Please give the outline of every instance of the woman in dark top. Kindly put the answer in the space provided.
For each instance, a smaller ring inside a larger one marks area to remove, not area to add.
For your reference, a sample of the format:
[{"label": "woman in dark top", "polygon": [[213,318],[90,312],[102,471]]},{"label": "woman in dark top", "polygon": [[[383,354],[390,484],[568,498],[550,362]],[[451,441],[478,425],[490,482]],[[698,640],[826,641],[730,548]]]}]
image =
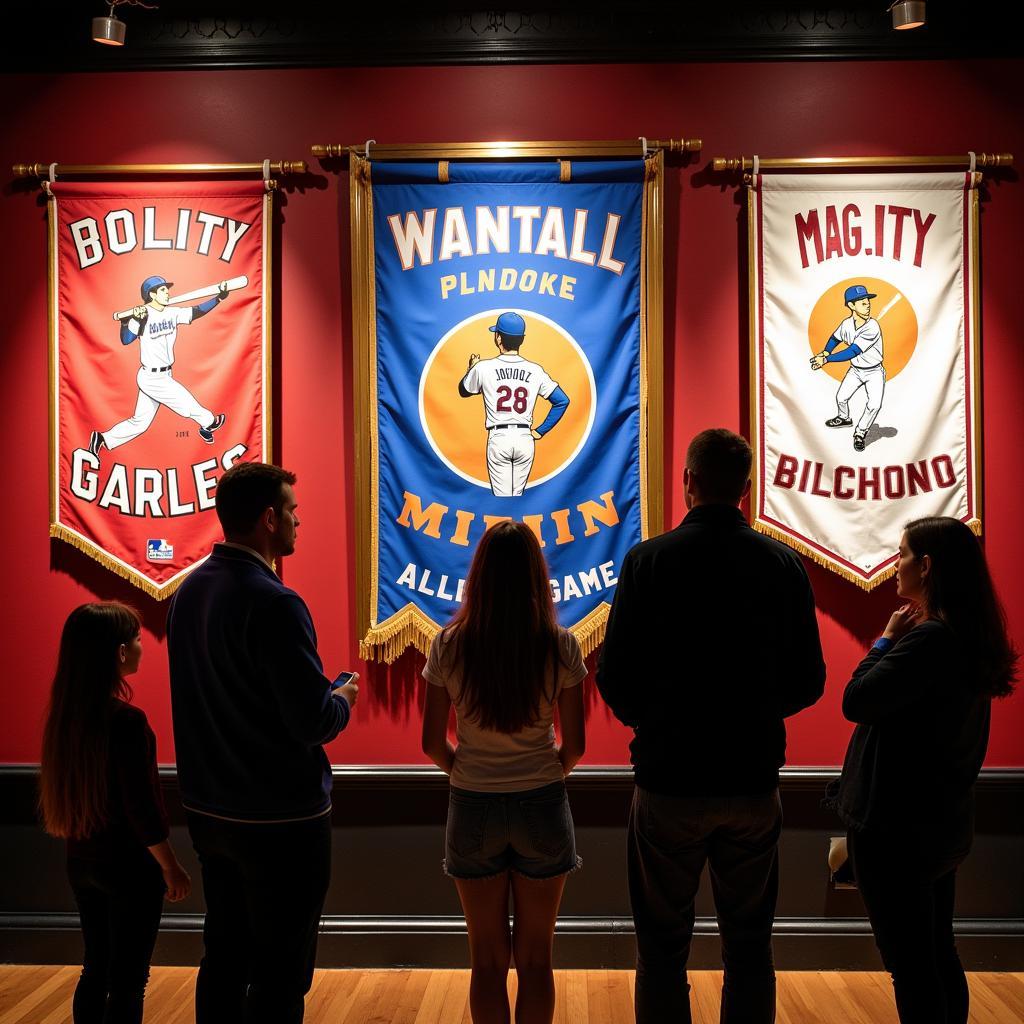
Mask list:
[{"label": "woman in dark top", "polygon": [[168,842],[168,824],[157,773],[155,738],[142,711],[130,705],[131,691],[125,677],[136,672],[142,655],[139,617],[132,609],[114,602],[83,605],[72,612],[64,626],[44,733],[40,779],[40,807],[46,831],[67,840],[68,874],[80,914],[84,943],[83,970],[73,999],[74,1024],[139,1024],[142,1020],[144,995],[164,897],[177,902],[189,894],[190,881]]},{"label": "woman in dark top", "polygon": [[843,700],[843,715],[856,724],[832,802],[847,826],[851,862],[885,966],[891,974],[902,1024],[967,1024],[969,988],[955,948],[952,928],[956,869],[968,853],[973,838],[973,786],[983,762],[988,738],[991,699],[1011,693],[1017,657],[977,539],[965,525],[952,518],[934,517],[910,522],[900,540],[896,593],[905,600],[847,684]]}]

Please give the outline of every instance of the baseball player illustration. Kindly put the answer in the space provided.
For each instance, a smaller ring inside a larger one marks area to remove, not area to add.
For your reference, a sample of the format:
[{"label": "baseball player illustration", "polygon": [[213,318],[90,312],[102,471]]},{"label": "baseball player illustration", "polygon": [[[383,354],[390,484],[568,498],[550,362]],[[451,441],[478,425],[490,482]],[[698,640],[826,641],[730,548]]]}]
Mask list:
[{"label": "baseball player illustration", "polygon": [[[865,450],[866,434],[874,422],[882,406],[885,383],[882,333],[878,320],[871,317],[871,302],[876,296],[860,283],[845,289],[844,301],[851,314],[837,326],[822,350],[810,359],[812,370],[820,370],[828,363],[849,362],[849,367],[836,393],[837,415],[825,421],[825,425],[832,428],[840,428],[854,425],[850,413],[850,401],[859,389],[865,388],[866,403],[853,431],[853,448],[859,452]],[[890,302],[879,318],[892,306]]]},{"label": "baseball player illustration", "polygon": [[214,442],[213,432],[223,425],[226,415],[209,411],[180,383],[173,378],[174,348],[179,326],[190,324],[213,310],[229,294],[230,286],[239,287],[241,279],[223,282],[199,292],[214,296],[194,306],[179,306],[171,303],[196,296],[192,293],[174,301],[169,294],[173,283],[160,276],[150,276],[143,281],[140,291],[145,303],[113,316],[120,319],[120,342],[127,346],[139,340],[141,365],[137,375],[138,397],[134,414],[104,431],[92,431],[88,448],[97,457],[102,447],[112,450],[134,439],[146,431],[152,423],[161,404],[179,415],[196,421],[200,438],[209,445]]},{"label": "baseball player illustration", "polygon": [[[482,361],[477,353],[470,356],[467,372],[459,383],[459,394],[465,398],[480,394],[483,398],[488,436],[486,454],[489,481],[493,495],[501,497],[521,496],[524,492],[534,460],[535,444],[557,424],[569,406],[569,398],[541,366],[522,357],[519,353],[525,339],[526,325],[523,317],[514,312],[503,312],[489,329],[493,333],[498,355]],[[544,421],[534,429],[532,425],[534,409],[538,397],[544,398],[552,405]]]}]

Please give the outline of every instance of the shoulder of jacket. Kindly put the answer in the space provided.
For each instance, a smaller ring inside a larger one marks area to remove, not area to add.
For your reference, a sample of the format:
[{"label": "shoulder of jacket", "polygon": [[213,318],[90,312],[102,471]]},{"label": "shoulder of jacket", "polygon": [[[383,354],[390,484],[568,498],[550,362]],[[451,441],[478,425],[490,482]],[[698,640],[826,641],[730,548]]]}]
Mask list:
[{"label": "shoulder of jacket", "polygon": [[142,709],[125,701],[116,700],[111,718],[111,728],[120,731],[130,732],[141,731],[147,731],[149,727],[148,718]]}]

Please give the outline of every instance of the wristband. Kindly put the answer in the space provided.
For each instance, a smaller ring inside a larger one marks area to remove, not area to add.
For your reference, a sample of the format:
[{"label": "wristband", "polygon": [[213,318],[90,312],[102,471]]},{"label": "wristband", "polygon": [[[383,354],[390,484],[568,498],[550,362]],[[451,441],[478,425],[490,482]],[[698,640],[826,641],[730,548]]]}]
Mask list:
[{"label": "wristband", "polygon": [[893,645],[893,640],[886,637],[881,637],[876,640],[872,646],[872,649],[878,650],[883,654],[889,651]]}]

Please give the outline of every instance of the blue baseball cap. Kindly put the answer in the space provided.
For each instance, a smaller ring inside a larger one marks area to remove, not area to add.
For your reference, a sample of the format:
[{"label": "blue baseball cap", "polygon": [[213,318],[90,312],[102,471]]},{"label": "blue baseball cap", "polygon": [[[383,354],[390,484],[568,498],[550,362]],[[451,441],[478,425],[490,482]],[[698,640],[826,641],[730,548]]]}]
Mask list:
[{"label": "blue baseball cap", "polygon": [[148,302],[150,298],[150,292],[162,286],[173,287],[173,283],[160,276],[151,276],[144,280],[141,286],[141,294],[144,301]]},{"label": "blue baseball cap", "polygon": [[871,299],[877,297],[876,294],[869,293],[866,287],[860,283],[847,288],[844,295],[844,304],[866,298]]},{"label": "blue baseball cap", "polygon": [[525,336],[526,325],[523,317],[514,312],[506,312],[499,315],[495,324],[488,329],[492,332],[510,336]]}]

